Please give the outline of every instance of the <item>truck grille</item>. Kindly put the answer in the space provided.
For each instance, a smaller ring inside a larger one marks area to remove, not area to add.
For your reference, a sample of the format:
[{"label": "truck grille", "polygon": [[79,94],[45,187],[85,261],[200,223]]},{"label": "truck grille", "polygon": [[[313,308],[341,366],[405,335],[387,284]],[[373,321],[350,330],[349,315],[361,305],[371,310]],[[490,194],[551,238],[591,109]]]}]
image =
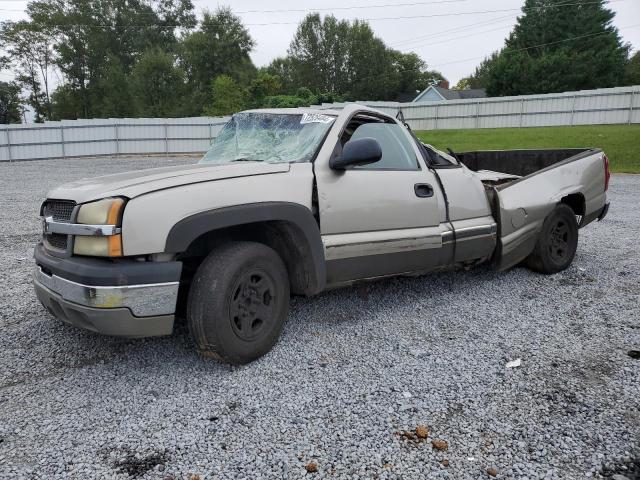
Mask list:
[{"label": "truck grille", "polygon": [[51,247],[62,250],[66,250],[67,246],[67,240],[69,236],[55,233],[51,234],[45,235],[45,240]]},{"label": "truck grille", "polygon": [[46,217],[51,216],[55,221],[64,222],[70,222],[71,220],[72,214],[76,204],[72,201],[58,200],[48,200],[44,203],[43,210],[43,215]]},{"label": "truck grille", "polygon": [[[76,204],[75,202],[66,200],[46,200],[43,206],[42,213],[44,217],[53,217],[53,221],[70,223],[72,219],[72,214]],[[50,234],[44,235],[45,242],[49,246],[56,249],[63,250],[67,250],[68,235],[54,233]]]}]

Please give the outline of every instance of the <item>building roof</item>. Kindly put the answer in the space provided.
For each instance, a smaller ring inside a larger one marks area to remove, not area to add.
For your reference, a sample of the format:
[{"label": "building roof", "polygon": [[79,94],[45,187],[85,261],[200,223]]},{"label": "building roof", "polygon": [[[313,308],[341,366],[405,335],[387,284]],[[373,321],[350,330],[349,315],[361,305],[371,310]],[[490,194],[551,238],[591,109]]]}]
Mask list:
[{"label": "building roof", "polygon": [[414,93],[399,93],[394,100],[395,101],[401,103],[403,103],[412,102],[416,96],[416,94]]},{"label": "building roof", "polygon": [[486,91],[482,89],[454,90],[432,85],[418,95],[412,102],[417,102],[427,91],[431,89],[435,91],[445,100],[455,100],[477,98],[487,98]]}]

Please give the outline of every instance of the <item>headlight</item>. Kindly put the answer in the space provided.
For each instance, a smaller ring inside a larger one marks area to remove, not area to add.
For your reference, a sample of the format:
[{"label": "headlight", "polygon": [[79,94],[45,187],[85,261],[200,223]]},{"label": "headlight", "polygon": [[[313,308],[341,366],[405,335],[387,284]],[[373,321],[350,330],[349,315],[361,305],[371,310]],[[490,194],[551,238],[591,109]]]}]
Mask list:
[{"label": "headlight", "polygon": [[[125,202],[123,198],[109,198],[85,204],[80,207],[77,217],[77,223],[91,225],[108,225],[119,226],[121,222],[122,213]],[[74,245],[74,254],[80,255],[114,257],[122,256],[122,241],[121,234],[105,236],[87,236],[79,235],[75,236]]]}]

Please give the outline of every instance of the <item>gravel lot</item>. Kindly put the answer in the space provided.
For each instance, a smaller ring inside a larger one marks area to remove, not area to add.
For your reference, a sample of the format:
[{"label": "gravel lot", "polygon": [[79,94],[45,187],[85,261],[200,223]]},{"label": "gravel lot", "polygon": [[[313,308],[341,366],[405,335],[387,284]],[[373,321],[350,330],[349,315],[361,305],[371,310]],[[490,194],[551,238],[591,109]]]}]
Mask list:
[{"label": "gravel lot", "polygon": [[[629,350],[640,350],[640,176],[614,175],[610,192],[612,208],[606,220],[583,229],[573,267],[555,276],[541,276],[520,268],[498,274],[486,268],[407,279],[395,279],[329,292],[311,299],[295,298],[281,341],[269,355],[245,367],[229,367],[195,355],[183,325],[169,338],[124,341],[84,332],[56,321],[37,303],[31,286],[32,249],[39,236],[38,206],[48,189],[67,180],[119,171],[193,162],[190,158],[103,158],[0,164],[0,281],[0,478],[252,478],[489,478],[488,469],[499,478],[613,478],[616,473],[640,479],[640,360],[629,357]],[[421,425],[428,426],[428,438],[421,439],[410,433]],[[434,449],[433,440],[447,441],[447,451]],[[506,369],[506,362],[522,358],[520,368]],[[306,471],[309,464],[317,465],[316,473]]]}]

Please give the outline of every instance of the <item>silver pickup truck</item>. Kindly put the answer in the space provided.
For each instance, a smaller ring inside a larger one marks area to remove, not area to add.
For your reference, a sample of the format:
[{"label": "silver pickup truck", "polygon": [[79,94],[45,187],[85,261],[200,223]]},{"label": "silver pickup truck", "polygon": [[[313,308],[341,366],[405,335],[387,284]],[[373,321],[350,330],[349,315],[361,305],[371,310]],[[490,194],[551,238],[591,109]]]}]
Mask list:
[{"label": "silver pickup truck", "polygon": [[287,314],[290,294],[309,295],[357,281],[396,275],[416,275],[444,269],[468,267],[487,262],[500,271],[521,263],[538,272],[549,274],[568,268],[576,252],[579,228],[607,215],[608,159],[599,149],[484,151],[447,154],[419,141],[401,121],[368,107],[351,105],[341,110],[285,109],[245,111],[234,115],[198,164],[130,172],[72,182],[50,191],[41,208],[43,239],[35,248],[34,286],[38,297],[47,310],[62,321],[104,334],[139,337],[171,334],[176,316],[186,317],[196,348],[203,354],[231,363],[248,363],[269,351],[277,341]]}]

